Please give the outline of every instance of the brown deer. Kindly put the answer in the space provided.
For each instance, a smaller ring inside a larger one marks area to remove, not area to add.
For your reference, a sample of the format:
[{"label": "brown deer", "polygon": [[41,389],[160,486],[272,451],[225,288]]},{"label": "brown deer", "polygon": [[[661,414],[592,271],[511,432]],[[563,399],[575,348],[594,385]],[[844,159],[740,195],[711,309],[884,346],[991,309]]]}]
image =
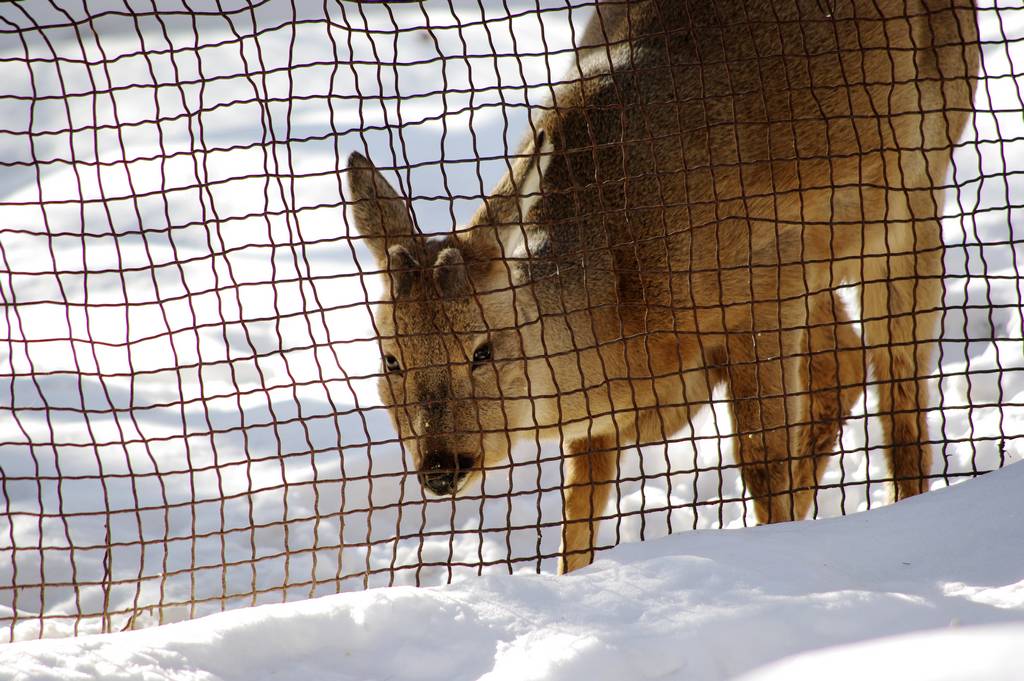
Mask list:
[{"label": "brown deer", "polygon": [[[864,390],[868,365],[874,371],[896,500],[925,491],[931,460],[925,416],[942,289],[941,193],[952,151],[970,115],[978,54],[974,11],[969,0],[654,0],[598,6],[576,66],[531,123],[531,132],[507,174],[464,229],[430,238],[419,233],[406,203],[362,155],[352,154],[348,173],[354,223],[387,277],[386,294],[374,313],[384,364],[379,390],[425,489],[437,495],[455,495],[485,469],[506,460],[513,444],[524,438],[560,438],[564,452],[564,525],[560,572],[572,571],[593,561],[595,529],[617,478],[619,448],[665,441],[707,403],[714,386],[725,383],[735,426],[740,469],[760,523],[804,518],[843,421]],[[859,285],[862,332],[859,336],[835,290],[843,285]]]}]

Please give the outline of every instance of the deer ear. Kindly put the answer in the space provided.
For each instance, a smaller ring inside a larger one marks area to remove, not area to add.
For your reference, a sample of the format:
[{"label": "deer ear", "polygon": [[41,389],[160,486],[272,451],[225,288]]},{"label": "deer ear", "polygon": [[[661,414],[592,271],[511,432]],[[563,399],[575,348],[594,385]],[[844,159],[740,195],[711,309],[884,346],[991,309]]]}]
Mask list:
[{"label": "deer ear", "polygon": [[545,130],[540,129],[534,141],[534,146],[525,171],[518,177],[517,186],[520,219],[525,221],[529,213],[541,197],[540,189],[543,178],[553,157],[553,145]]},{"label": "deer ear", "polygon": [[528,216],[542,197],[541,190],[542,181],[552,160],[554,147],[550,135],[544,129],[540,129],[535,136],[524,144],[516,162],[492,193],[482,204],[472,220],[467,236],[475,246],[508,256],[521,252],[526,241]]},{"label": "deer ear", "polygon": [[387,264],[389,247],[410,242],[419,233],[408,211],[406,200],[398,194],[366,157],[358,153],[354,153],[349,156],[348,171],[348,184],[355,226],[360,235],[365,238],[368,248],[382,266]]}]

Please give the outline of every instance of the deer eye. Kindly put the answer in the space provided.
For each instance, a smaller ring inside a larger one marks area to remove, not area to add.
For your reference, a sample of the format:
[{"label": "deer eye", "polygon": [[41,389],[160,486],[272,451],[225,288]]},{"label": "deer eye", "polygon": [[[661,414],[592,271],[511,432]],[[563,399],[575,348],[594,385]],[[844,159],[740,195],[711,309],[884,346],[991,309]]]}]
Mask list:
[{"label": "deer eye", "polygon": [[482,364],[491,360],[492,358],[492,351],[490,343],[488,342],[479,346],[475,351],[472,359],[473,369],[475,369]]},{"label": "deer eye", "polygon": [[399,361],[392,355],[385,355],[383,358],[384,366],[387,372],[392,373],[396,373],[401,371],[401,367]]}]

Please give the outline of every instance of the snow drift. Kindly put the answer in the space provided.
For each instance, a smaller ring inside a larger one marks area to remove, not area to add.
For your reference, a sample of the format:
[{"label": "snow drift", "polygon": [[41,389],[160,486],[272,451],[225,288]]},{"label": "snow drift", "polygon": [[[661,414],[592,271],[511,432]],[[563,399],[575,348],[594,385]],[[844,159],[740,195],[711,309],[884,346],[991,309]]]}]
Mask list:
[{"label": "snow drift", "polygon": [[826,647],[927,630],[953,629],[802,656],[749,677],[761,681],[804,678],[868,678],[872,675],[921,679],[1024,678],[1024,510],[1020,503],[1024,465],[1013,465],[981,478],[894,505],[849,517],[727,531],[692,532],[614,549],[591,567],[572,576],[487,576],[437,588],[397,587],[252,608],[136,632],[9,644],[0,648],[0,679],[252,681],[259,679],[381,680],[385,679],[598,680],[682,678],[727,679],[782,658]]}]

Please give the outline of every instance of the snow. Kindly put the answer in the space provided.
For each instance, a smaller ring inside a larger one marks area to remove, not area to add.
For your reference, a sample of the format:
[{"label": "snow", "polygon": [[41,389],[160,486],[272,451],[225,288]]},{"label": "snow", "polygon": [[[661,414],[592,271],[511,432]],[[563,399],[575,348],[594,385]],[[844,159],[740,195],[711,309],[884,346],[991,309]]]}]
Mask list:
[{"label": "snow", "polygon": [[748,678],[761,680],[899,678],[956,680],[1019,679],[1024,671],[1024,510],[1019,501],[1024,482],[1024,465],[1016,464],[969,482],[890,506],[843,518],[727,531],[697,531],[612,549],[591,567],[562,579],[551,575],[487,576],[435,588],[393,587],[239,610],[141,631],[19,643],[0,646],[0,679],[255,681],[260,679],[411,680],[415,679],[554,681],[687,678],[708,681],[727,679],[795,655]]},{"label": "snow", "polygon": [[[472,656],[479,645],[512,669],[534,663],[528,631],[536,598],[552,597],[576,625],[547,628],[534,641],[559,653],[535,662],[569,669],[586,649],[616,670],[613,652],[636,667],[661,664],[643,642],[664,636],[614,596],[614,562],[571,586],[526,573],[521,583],[500,578],[503,573],[553,572],[561,516],[559,454],[551,443],[516,450],[512,466],[489,474],[476,496],[455,502],[424,500],[376,396],[377,353],[368,306],[380,293],[369,255],[350,240],[341,180],[348,152],[362,150],[412,195],[421,228],[438,233],[463,222],[507,167],[505,157],[524,131],[528,109],[565,70],[588,11],[557,2],[462,3],[336,4],[294,3],[189,2],[200,14],[153,14],[149,2],[90,1],[94,21],[74,2],[61,3],[74,25],[15,33],[9,27],[70,23],[48,3],[0,4],[0,154],[0,194],[0,292],[6,305],[0,322],[0,641],[137,629],[235,608],[379,586],[460,583],[449,590],[350,597],[402,643],[435,660],[432,622],[466,613],[465,646],[446,654]],[[957,150],[945,225],[947,275],[937,399],[929,421],[938,452],[936,489],[1024,458],[1024,248],[1019,229],[1024,191],[1024,8],[981,11],[985,71],[974,124]],[[602,547],[690,530],[753,524],[727,437],[733,428],[724,410],[714,408],[664,446],[624,452],[618,519],[602,526]],[[888,493],[874,398],[868,397],[847,425],[814,510],[825,518],[883,506]],[[666,556],[664,570],[681,570],[696,584],[745,579],[740,567]],[[528,614],[502,639],[501,606],[483,613],[457,599],[498,599],[521,587],[512,604]],[[619,637],[604,629],[589,588],[634,618]],[[868,594],[864,602],[884,611],[875,635],[890,633],[882,619],[927,614],[898,599]],[[964,575],[949,603],[1013,596]],[[292,623],[269,640],[323,642],[320,629]],[[261,671],[272,666],[261,637],[237,664]],[[858,608],[857,584],[817,608]],[[765,535],[759,530],[713,540],[702,534],[673,541],[731,543]],[[323,628],[329,601],[294,605]],[[342,615],[337,638],[374,645]],[[727,638],[779,636],[733,621]],[[969,529],[972,537],[1000,519],[993,517]],[[709,616],[717,606],[690,595]],[[769,616],[744,611],[764,626]],[[745,653],[732,651],[739,671]]]},{"label": "snow", "polygon": [[857,681],[867,678],[905,678],[917,681],[970,681],[976,679],[991,681],[1018,681],[1024,674],[1024,660],[1021,653],[1021,643],[1024,639],[1024,626],[1018,623],[994,626],[960,627],[925,632],[839,647],[792,658],[742,677],[742,681],[788,681],[817,678],[827,674],[830,681]]}]

